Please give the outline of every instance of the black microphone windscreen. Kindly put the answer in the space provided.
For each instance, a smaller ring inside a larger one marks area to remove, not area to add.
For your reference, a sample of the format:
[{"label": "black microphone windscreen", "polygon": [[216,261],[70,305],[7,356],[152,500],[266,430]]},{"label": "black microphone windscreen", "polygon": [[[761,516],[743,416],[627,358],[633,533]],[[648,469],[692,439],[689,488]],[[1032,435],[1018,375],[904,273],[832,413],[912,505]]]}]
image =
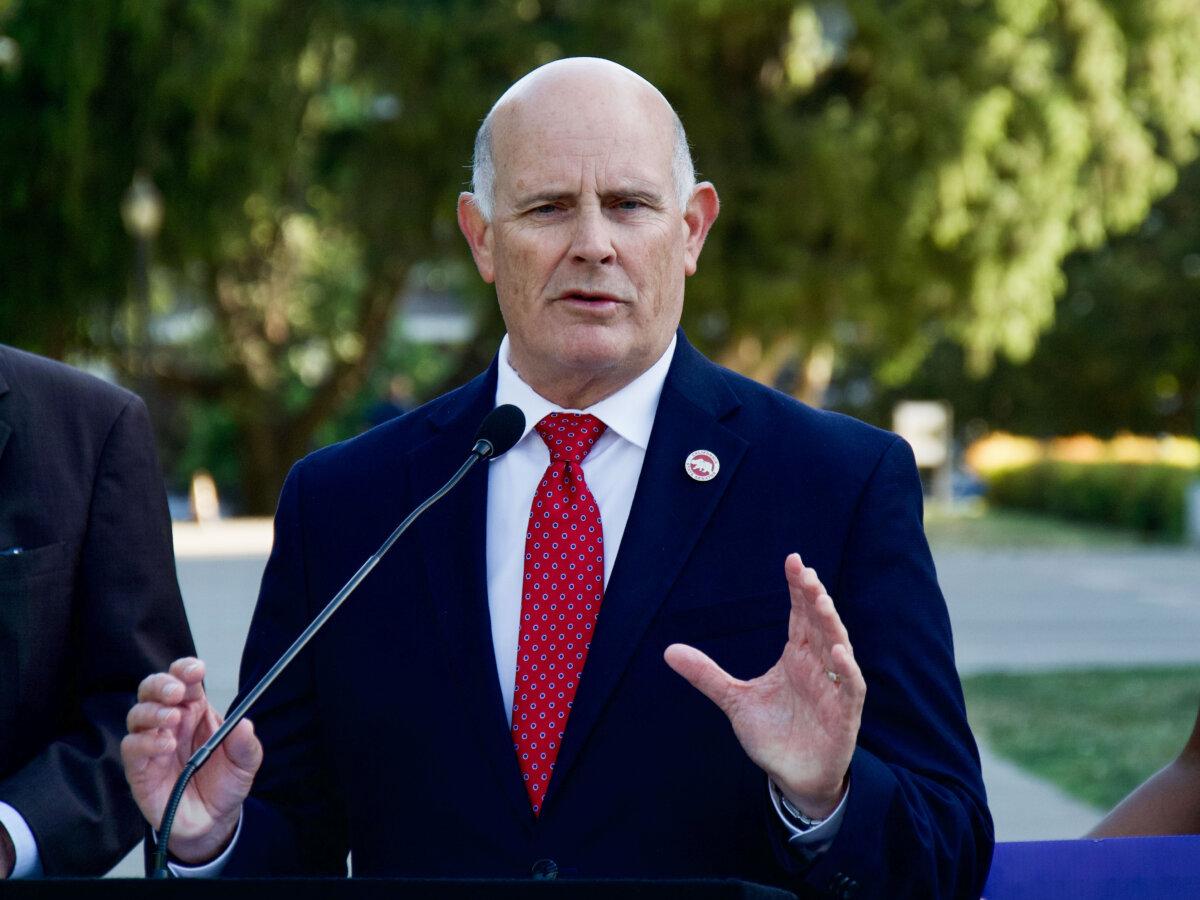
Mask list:
[{"label": "black microphone windscreen", "polygon": [[504,404],[493,409],[484,419],[479,428],[475,439],[476,443],[482,440],[491,444],[494,449],[489,458],[496,458],[511,449],[522,436],[525,428],[525,416],[517,406],[510,404]]}]

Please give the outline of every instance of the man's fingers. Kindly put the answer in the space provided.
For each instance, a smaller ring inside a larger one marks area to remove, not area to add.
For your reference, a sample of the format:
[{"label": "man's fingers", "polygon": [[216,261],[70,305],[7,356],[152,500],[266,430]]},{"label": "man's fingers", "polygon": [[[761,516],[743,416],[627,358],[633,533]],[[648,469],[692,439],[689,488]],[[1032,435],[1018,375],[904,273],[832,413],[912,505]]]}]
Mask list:
[{"label": "man's fingers", "polygon": [[866,695],[866,682],[848,644],[837,644],[831,650],[831,670],[839,676],[839,686],[846,694],[848,699],[856,699],[860,701]]},{"label": "man's fingers", "polygon": [[252,775],[256,772],[262,760],[263,752],[261,743],[254,733],[253,725],[249,719],[243,719],[229,734],[223,744],[227,756],[232,764]]},{"label": "man's fingers", "polygon": [[127,715],[127,730],[131,732],[138,732],[163,727],[171,728],[179,722],[182,714],[178,708],[151,702],[141,702],[132,707]]},{"label": "man's fingers", "polygon": [[858,666],[851,649],[848,644],[839,643],[833,646],[831,650],[831,661],[838,667],[837,671],[841,672],[847,675],[861,675]]},{"label": "man's fingers", "polygon": [[180,681],[185,687],[184,702],[192,702],[202,699],[204,695],[202,683],[206,673],[203,661],[193,657],[184,657],[173,662],[168,672]]},{"label": "man's fingers", "polygon": [[174,705],[187,701],[194,701],[203,697],[202,681],[205,673],[204,662],[192,657],[186,657],[177,660],[172,663],[168,672],[155,673],[144,678],[138,688],[137,697],[138,701]]},{"label": "man's fingers", "polygon": [[155,673],[145,678],[139,685],[137,696],[139,702],[151,702],[160,704],[175,705],[182,701],[185,691],[185,685],[178,679],[166,673]]},{"label": "man's fingers", "polygon": [[814,603],[824,590],[814,570],[806,567],[798,553],[790,553],[785,560],[785,577],[788,585],[791,604],[788,634],[790,641],[809,644],[817,654],[824,654],[824,635],[814,608]]},{"label": "man's fingers", "polygon": [[147,762],[157,757],[168,755],[174,752],[176,744],[173,734],[168,730],[157,730],[127,734],[121,741],[121,751],[122,759],[127,768],[132,767],[134,771],[140,771],[145,768]]},{"label": "man's fingers", "polygon": [[728,712],[728,706],[732,698],[732,692],[738,682],[703,652],[693,647],[682,644],[672,644],[665,650],[664,657],[669,666],[724,711]]},{"label": "man's fingers", "polygon": [[[843,673],[844,666],[839,666],[834,657],[839,648],[853,664],[853,655],[848,634],[835,608],[832,598],[823,592],[812,602],[809,620],[810,624],[808,642],[814,654],[828,670]],[[853,668],[857,673],[857,664]]]},{"label": "man's fingers", "polygon": [[816,599],[813,605],[826,641],[829,645],[842,644],[849,646],[849,636],[837,612],[832,598],[823,591]]},{"label": "man's fingers", "polygon": [[788,582],[792,604],[792,613],[789,624],[789,639],[807,642],[815,653],[828,663],[830,648],[836,644],[844,644],[849,648],[849,636],[836,610],[835,604],[821,582],[815,570],[804,565],[798,553],[792,553],[785,559],[785,574]]},{"label": "man's fingers", "polygon": [[793,605],[801,603],[803,598],[810,602],[826,591],[815,570],[804,565],[802,560],[798,553],[791,553],[785,560],[785,575],[791,590]]},{"label": "man's fingers", "polygon": [[176,660],[170,665],[168,672],[186,684],[198,683],[203,680],[205,669],[203,661],[194,657],[184,657]]}]

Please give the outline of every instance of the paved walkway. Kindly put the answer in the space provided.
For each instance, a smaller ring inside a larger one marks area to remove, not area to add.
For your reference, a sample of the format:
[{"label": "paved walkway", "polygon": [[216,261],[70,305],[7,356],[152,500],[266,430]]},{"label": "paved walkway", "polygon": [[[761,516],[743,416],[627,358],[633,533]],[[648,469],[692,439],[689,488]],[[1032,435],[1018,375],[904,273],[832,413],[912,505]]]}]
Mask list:
[{"label": "paved walkway", "polygon": [[[1095,550],[956,549],[934,550],[940,578],[953,624],[960,673],[1003,670],[1024,671],[1069,667],[1145,665],[1200,662],[1200,553],[1193,549],[1129,548]],[[999,840],[1033,840],[1077,837],[1089,830],[1103,814],[982,748],[985,781]]]},{"label": "paved walkway", "polygon": [[1032,776],[1012,763],[995,755],[985,746],[980,745],[982,769],[997,840],[1006,841],[1051,840],[1083,837],[1102,817],[1104,812],[1066,794],[1054,785]]},{"label": "paved walkway", "polygon": [[960,549],[935,551],[939,577],[952,617],[959,670],[965,673],[1003,669],[1031,670],[1072,666],[1117,666],[1200,662],[1200,552],[1194,549],[1124,548],[1116,550],[1000,550]]}]

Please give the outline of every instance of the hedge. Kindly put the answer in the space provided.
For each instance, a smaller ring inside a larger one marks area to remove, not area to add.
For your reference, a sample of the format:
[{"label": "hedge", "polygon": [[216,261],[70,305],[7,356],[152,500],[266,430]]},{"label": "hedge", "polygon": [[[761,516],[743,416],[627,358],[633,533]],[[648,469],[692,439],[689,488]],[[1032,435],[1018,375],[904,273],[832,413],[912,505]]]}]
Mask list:
[{"label": "hedge", "polygon": [[1110,525],[1134,530],[1148,537],[1180,542],[1185,536],[1186,497],[1188,486],[1200,476],[1196,470],[1163,464],[1119,463],[1076,463],[1042,459],[1030,464],[986,473],[989,501],[998,506],[1041,512],[1069,519]]}]

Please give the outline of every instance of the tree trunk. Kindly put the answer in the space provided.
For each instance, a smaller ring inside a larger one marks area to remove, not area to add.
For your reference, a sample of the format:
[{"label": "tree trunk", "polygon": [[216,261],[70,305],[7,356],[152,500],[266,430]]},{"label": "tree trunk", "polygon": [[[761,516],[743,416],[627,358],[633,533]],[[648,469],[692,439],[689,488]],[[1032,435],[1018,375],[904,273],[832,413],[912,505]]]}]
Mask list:
[{"label": "tree trunk", "polygon": [[281,416],[272,411],[272,405],[278,402],[273,396],[263,393],[254,404],[239,405],[234,415],[240,436],[239,457],[241,500],[239,514],[250,516],[273,516],[281,489],[291,467],[312,448],[313,430],[299,427],[293,418]]}]

